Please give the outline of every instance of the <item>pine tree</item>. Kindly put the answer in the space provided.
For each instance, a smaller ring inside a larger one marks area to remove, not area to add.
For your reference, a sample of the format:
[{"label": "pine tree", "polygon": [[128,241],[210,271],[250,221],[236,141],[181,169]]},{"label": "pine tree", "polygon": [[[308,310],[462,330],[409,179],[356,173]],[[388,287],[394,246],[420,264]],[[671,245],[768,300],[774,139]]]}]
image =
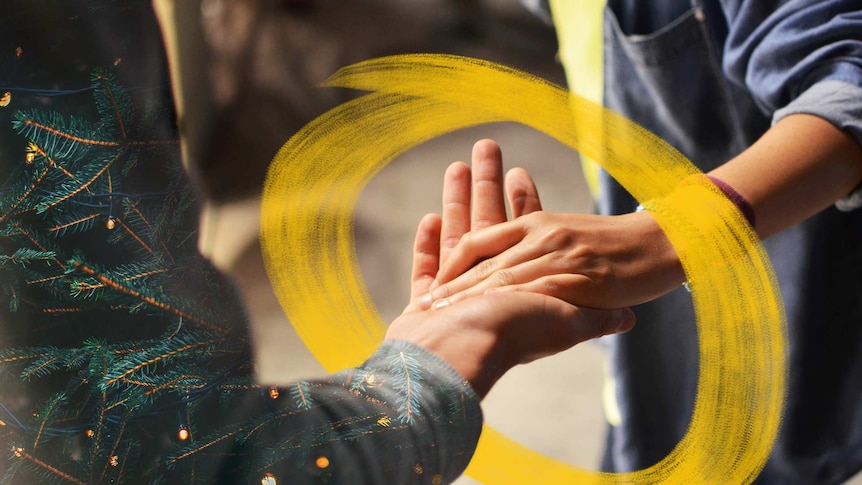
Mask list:
[{"label": "pine tree", "polygon": [[[29,339],[12,336],[0,348],[0,375],[5,389],[28,390],[17,406],[0,403],[0,446],[11,452],[1,483],[123,483],[140,474],[156,477],[163,475],[166,443],[194,440],[191,431],[217,416],[218,402],[233,390],[253,389],[247,340],[241,315],[229,302],[236,301],[215,272],[195,250],[193,196],[181,169],[176,133],[160,129],[170,106],[138,113],[128,93],[104,70],[92,75],[92,93],[98,119],[90,120],[72,114],[31,110],[16,112],[13,129],[28,142],[24,161],[8,178],[0,193],[0,288],[12,320],[27,326],[22,335],[38,336],[37,345],[15,345]],[[13,396],[5,390],[0,397],[8,402]]]}]

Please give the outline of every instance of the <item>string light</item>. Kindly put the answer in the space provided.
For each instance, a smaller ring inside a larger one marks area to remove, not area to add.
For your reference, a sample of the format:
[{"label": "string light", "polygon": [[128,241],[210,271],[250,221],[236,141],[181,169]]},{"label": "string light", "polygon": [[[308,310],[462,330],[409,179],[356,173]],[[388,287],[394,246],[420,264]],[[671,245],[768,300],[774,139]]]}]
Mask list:
[{"label": "string light", "polygon": [[188,440],[190,436],[190,432],[186,425],[180,425],[178,431],[178,439],[182,441],[184,441]]},{"label": "string light", "polygon": [[280,394],[280,393],[277,387],[271,387],[269,390],[269,394],[270,398],[274,400],[278,398]]},{"label": "string light", "polygon": [[106,228],[109,230],[113,230],[116,226],[115,218],[113,217],[109,217],[106,221]]},{"label": "string light", "polygon": [[86,436],[89,438],[93,438],[95,434],[93,429],[87,429],[86,432]]},{"label": "string light", "polygon": [[279,483],[278,482],[275,476],[271,473],[267,473],[262,477],[261,481],[261,485],[276,485]]},{"label": "string light", "polygon": [[118,455],[115,455],[111,456],[109,463],[111,466],[115,467],[119,465],[119,459]]},{"label": "string light", "polygon": [[15,457],[20,458],[22,457],[24,453],[24,449],[21,447],[12,446],[12,451]]},{"label": "string light", "polygon": [[330,463],[329,459],[325,456],[321,456],[316,459],[315,463],[318,468],[323,469],[327,468],[330,464]]}]

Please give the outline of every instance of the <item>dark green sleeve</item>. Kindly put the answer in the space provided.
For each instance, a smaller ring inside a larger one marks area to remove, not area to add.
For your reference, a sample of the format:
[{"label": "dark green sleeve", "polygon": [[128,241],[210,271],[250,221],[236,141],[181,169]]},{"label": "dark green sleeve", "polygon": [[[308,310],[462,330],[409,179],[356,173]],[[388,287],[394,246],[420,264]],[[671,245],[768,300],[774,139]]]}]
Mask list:
[{"label": "dark green sleeve", "polygon": [[[197,443],[213,443],[204,456],[227,458],[213,462],[215,467],[198,467],[198,472],[213,473],[213,483],[245,483],[310,484],[315,483],[376,484],[449,483],[463,473],[474,452],[482,428],[482,416],[479,399],[465,380],[445,362],[426,350],[406,342],[386,342],[362,366],[337,373],[323,379],[302,381],[249,396],[235,412],[247,416],[233,421],[242,423],[240,433],[235,428],[214,433]],[[205,453],[194,453],[200,459]]]}]

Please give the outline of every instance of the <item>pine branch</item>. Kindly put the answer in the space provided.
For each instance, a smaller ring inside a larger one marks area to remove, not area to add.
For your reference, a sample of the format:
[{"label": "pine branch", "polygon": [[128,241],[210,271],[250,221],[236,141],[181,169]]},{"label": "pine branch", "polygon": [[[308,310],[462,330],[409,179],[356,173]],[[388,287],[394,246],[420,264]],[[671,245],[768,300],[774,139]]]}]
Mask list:
[{"label": "pine branch", "polygon": [[38,431],[32,445],[33,449],[38,448],[40,440],[45,429],[56,417],[57,410],[68,403],[67,396],[63,393],[57,393],[49,399],[38,414],[40,421]]},{"label": "pine branch", "polygon": [[105,381],[99,385],[102,389],[106,389],[134,373],[153,365],[162,364],[171,359],[184,356],[189,353],[198,353],[203,352],[212,353],[214,346],[225,341],[224,337],[200,341],[187,337],[182,339],[178,338],[166,343],[159,348],[153,349],[158,355],[148,358],[144,355],[133,354],[110,370],[105,376]]},{"label": "pine branch", "polygon": [[76,217],[66,218],[66,220],[60,219],[56,225],[47,229],[47,232],[58,237],[62,237],[68,233],[72,233],[88,231],[94,226],[96,218],[102,216],[101,212],[97,212],[83,217]]},{"label": "pine branch", "polygon": [[290,391],[291,397],[292,397],[297,408],[302,409],[310,409],[315,402],[309,394],[309,385],[307,381],[298,381],[290,387]]},{"label": "pine branch", "polygon": [[137,226],[141,226],[144,231],[149,234],[151,241],[156,241],[161,250],[168,258],[171,263],[175,261],[166,243],[159,237],[160,227],[155,227],[143,213],[135,202],[128,199],[123,199],[124,213],[128,219],[129,217],[131,227]]},{"label": "pine branch", "polygon": [[389,367],[392,378],[391,383],[392,388],[400,394],[396,402],[400,413],[399,418],[403,424],[413,424],[416,416],[420,415],[419,404],[423,387],[421,383],[422,377],[422,369],[414,354],[402,351],[390,358]]},{"label": "pine branch", "polygon": [[[21,212],[16,212],[20,206],[30,199],[31,194],[40,186],[49,172],[51,166],[50,164],[46,164],[43,171],[31,182],[26,186],[22,192],[11,205],[9,208],[4,210],[2,215],[0,215],[0,221],[4,221],[9,217],[13,215],[17,215]],[[25,207],[24,211],[32,210],[35,206],[34,204],[33,207]]]},{"label": "pine branch", "polygon": [[68,268],[56,257],[57,251],[48,249],[49,244],[46,244],[45,241],[40,241],[38,237],[36,236],[34,231],[28,230],[17,223],[13,223],[13,227],[18,233],[22,235],[39,250],[46,253],[51,252],[56,256],[52,259],[58,267],[65,271]]},{"label": "pine branch", "polygon": [[26,248],[19,248],[11,255],[4,255],[0,254],[0,266],[11,263],[25,267],[29,264],[38,263],[43,263],[46,261],[51,261],[55,259],[55,253],[51,251],[37,250]]},{"label": "pine branch", "polygon": [[[27,138],[43,150],[47,157],[56,159],[75,160],[84,160],[92,147],[123,147],[120,143],[107,140],[105,135],[98,127],[102,125],[92,123],[73,116],[67,119],[58,112],[42,112],[35,110],[21,110],[16,113],[13,122],[13,129],[19,134]],[[74,135],[79,132],[82,136]],[[47,120],[43,122],[35,120]]]},{"label": "pine branch", "polygon": [[133,230],[120,219],[115,217],[115,222],[120,225],[120,227],[148,253],[151,255],[155,255],[155,252],[148,244],[144,242],[142,238],[136,234]]},{"label": "pine branch", "polygon": [[15,457],[28,462],[45,472],[55,477],[59,478],[77,485],[87,485],[86,483],[71,475],[51,465],[28,453],[21,447],[13,447],[13,453]]},{"label": "pine branch", "polygon": [[134,289],[130,288],[128,284],[123,284],[113,280],[78,260],[71,260],[70,265],[76,269],[96,279],[111,288],[119,292],[141,300],[141,301],[166,312],[174,314],[202,327],[220,334],[226,334],[228,331],[216,325],[211,324],[166,303],[145,295]]},{"label": "pine branch", "polygon": [[132,117],[132,102],[125,90],[116,85],[114,78],[106,72],[98,69],[91,78],[95,87],[94,97],[101,120],[107,120],[112,119],[115,121],[110,125],[117,128],[111,131],[116,131],[115,135],[119,136],[123,139],[127,139],[127,134],[124,121],[124,117]]},{"label": "pine branch", "polygon": [[56,188],[51,197],[48,197],[37,205],[37,212],[42,213],[68,200],[89,187],[111,167],[118,160],[127,152],[121,150],[105,161],[103,160],[103,165],[87,166],[78,173],[83,177],[83,182],[77,178],[66,181]]}]

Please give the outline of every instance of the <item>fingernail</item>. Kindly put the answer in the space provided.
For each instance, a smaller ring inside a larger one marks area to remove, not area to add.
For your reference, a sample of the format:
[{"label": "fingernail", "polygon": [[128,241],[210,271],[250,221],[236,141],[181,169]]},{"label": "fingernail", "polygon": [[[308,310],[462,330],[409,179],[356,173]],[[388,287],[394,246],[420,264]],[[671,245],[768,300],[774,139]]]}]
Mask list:
[{"label": "fingernail", "polygon": [[432,303],[433,299],[430,293],[428,293],[421,297],[418,301],[418,305],[422,310],[426,310],[430,308]]},{"label": "fingernail", "polygon": [[613,316],[617,323],[615,330],[615,333],[623,333],[629,331],[634,326],[635,320],[634,313],[628,309],[617,309],[613,311]]},{"label": "fingernail", "polygon": [[449,303],[448,299],[443,299],[436,301],[433,305],[433,309],[440,309],[445,307],[449,305]]}]

